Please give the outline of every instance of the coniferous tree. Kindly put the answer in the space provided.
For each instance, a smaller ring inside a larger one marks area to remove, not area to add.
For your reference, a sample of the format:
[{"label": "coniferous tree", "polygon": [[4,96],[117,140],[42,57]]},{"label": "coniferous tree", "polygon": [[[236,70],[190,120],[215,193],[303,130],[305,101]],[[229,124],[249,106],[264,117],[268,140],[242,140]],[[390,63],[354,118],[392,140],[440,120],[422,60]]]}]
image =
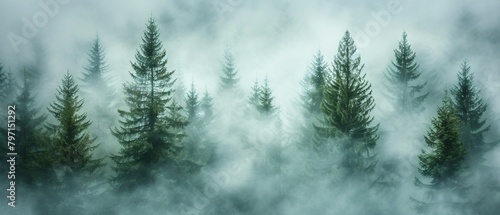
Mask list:
[{"label": "coniferous tree", "polygon": [[130,64],[135,72],[131,73],[133,81],[124,85],[125,101],[129,110],[119,110],[120,119],[120,126],[112,131],[122,146],[118,155],[113,155],[112,159],[116,164],[115,170],[117,174],[112,180],[112,184],[120,191],[132,190],[141,185],[148,185],[154,182],[157,176],[165,174],[167,178],[174,178],[179,161],[178,159],[182,149],[181,142],[185,135],[184,131],[187,121],[181,114],[182,109],[173,99],[174,71],[167,71],[166,51],[163,49],[158,28],[153,17],[148,22],[142,39],[143,43],[136,54],[136,62]]},{"label": "coniferous tree", "polygon": [[239,78],[237,77],[238,73],[238,71],[235,66],[234,63],[234,58],[232,53],[228,50],[226,50],[224,54],[224,61],[223,66],[222,73],[220,76],[220,89],[227,92],[236,91],[238,90]]},{"label": "coniferous tree", "polygon": [[88,54],[88,65],[84,67],[83,77],[82,81],[83,81],[82,91],[86,99],[94,101],[92,103],[94,111],[91,112],[97,112],[98,114],[95,118],[111,117],[110,108],[114,103],[115,94],[109,84],[109,80],[106,76],[109,68],[106,62],[104,50],[101,41],[98,36],[97,36],[93,43],[91,48]]},{"label": "coniferous tree", "polygon": [[251,109],[257,110],[259,107],[260,100],[261,88],[259,84],[257,79],[256,79],[251,89],[251,94],[249,98],[248,97],[248,102]]},{"label": "coniferous tree", "polygon": [[188,159],[202,166],[207,164],[212,157],[214,152],[214,143],[209,139],[211,139],[208,135],[208,129],[212,119],[212,100],[208,92],[205,92],[202,98],[200,99],[193,82],[190,89],[185,98],[186,108],[189,123],[186,129],[185,148],[188,152],[187,159]]},{"label": "coniferous tree", "polygon": [[360,57],[354,57],[357,50],[351,37],[347,30],[339,44],[338,52],[334,59],[333,67],[325,83],[324,96],[321,106],[324,115],[324,119],[321,126],[315,126],[319,136],[323,137],[334,138],[339,150],[341,154],[339,170],[343,171],[345,176],[358,173],[365,173],[372,169],[375,164],[373,157],[369,152],[376,146],[378,125],[372,127],[373,117],[369,116],[374,107],[374,101],[371,95],[371,86],[361,71],[363,67]]},{"label": "coniferous tree", "polygon": [[30,72],[25,69],[24,71],[23,84],[20,95],[19,94],[15,102],[16,108],[16,123],[17,127],[16,140],[19,157],[19,166],[18,179],[23,183],[31,188],[35,188],[35,186],[43,184],[43,180],[48,177],[44,176],[51,168],[47,162],[50,151],[48,150],[47,143],[43,141],[41,126],[44,122],[46,118],[46,115],[40,114],[41,107],[36,106],[35,97],[32,93],[33,89],[33,80]]},{"label": "coniferous tree", "polygon": [[485,153],[492,149],[495,145],[491,143],[486,143],[484,139],[484,133],[490,129],[490,125],[486,125],[486,119],[482,117],[488,107],[483,102],[479,95],[480,92],[474,86],[474,80],[473,75],[470,71],[470,66],[466,60],[465,60],[462,65],[460,73],[458,75],[458,83],[452,91],[455,109],[457,110],[457,115],[460,121],[460,129],[461,139],[465,145],[469,160],[474,163],[478,161],[482,162],[484,153]]},{"label": "coniferous tree", "polygon": [[258,102],[259,102],[258,110],[262,116],[272,116],[276,115],[277,112],[277,108],[274,103],[274,97],[272,94],[272,90],[269,85],[269,81],[266,75],[264,82],[265,83],[261,86],[259,91],[260,93]]},{"label": "coniferous tree", "polygon": [[306,110],[306,114],[312,114],[316,115],[321,113],[321,102],[323,99],[323,92],[325,84],[325,75],[327,71],[327,66],[321,51],[318,51],[313,60],[308,70],[309,70],[301,84],[303,88],[303,92],[300,96],[301,100],[301,104],[304,110]]},{"label": "coniferous tree", "polygon": [[395,61],[393,61],[391,66],[387,69],[386,78],[389,82],[388,90],[390,91],[391,96],[395,103],[397,109],[403,112],[417,111],[422,110],[421,104],[427,96],[429,94],[421,94],[422,89],[427,84],[411,84],[421,76],[421,71],[419,71],[419,66],[416,60],[416,53],[411,48],[411,46],[408,41],[406,32],[403,32],[402,39],[399,43],[398,49],[394,49]]},{"label": "coniferous tree", "polygon": [[57,91],[56,100],[52,103],[48,109],[55,119],[55,123],[47,123],[45,127],[50,135],[51,153],[53,157],[52,164],[58,174],[55,186],[60,198],[56,211],[62,214],[67,214],[79,207],[83,201],[93,194],[92,190],[96,188],[100,182],[102,175],[101,168],[104,166],[103,159],[96,159],[92,158],[92,153],[98,146],[95,142],[96,138],[91,137],[87,130],[91,124],[85,113],[80,113],[83,103],[83,99],[80,99],[78,95],[79,88],[72,76],[68,71],[65,75],[61,85]]},{"label": "coniferous tree", "polygon": [[477,179],[476,186],[474,186],[475,195],[478,200],[478,204],[473,207],[476,214],[494,214],[499,209],[497,192],[500,187],[499,182],[493,173],[498,171],[498,166],[486,165],[484,155],[495,147],[498,142],[486,142],[483,135],[490,129],[490,125],[486,125],[486,119],[483,115],[487,109],[487,105],[483,101],[480,96],[480,91],[474,85],[474,79],[473,74],[470,70],[470,66],[467,60],[464,60],[461,67],[461,70],[458,75],[458,84],[454,86],[452,91],[453,101],[453,105],[456,111],[459,122],[460,134],[460,138],[467,152],[466,160],[469,167],[468,173],[475,175]]},{"label": "coniferous tree", "polygon": [[430,149],[421,153],[418,157],[419,161],[419,173],[430,180],[430,184],[425,184],[417,178],[415,178],[415,185],[418,187],[425,187],[431,190],[430,200],[435,202],[427,202],[415,200],[417,204],[416,207],[417,211],[423,213],[429,213],[433,214],[433,209],[443,207],[459,211],[460,202],[455,202],[456,197],[464,197],[468,188],[465,184],[463,172],[465,167],[464,163],[467,153],[463,143],[460,139],[459,123],[460,123],[450,97],[446,94],[443,100],[443,104],[437,109],[437,117],[432,119],[432,126],[425,137],[425,142]]}]

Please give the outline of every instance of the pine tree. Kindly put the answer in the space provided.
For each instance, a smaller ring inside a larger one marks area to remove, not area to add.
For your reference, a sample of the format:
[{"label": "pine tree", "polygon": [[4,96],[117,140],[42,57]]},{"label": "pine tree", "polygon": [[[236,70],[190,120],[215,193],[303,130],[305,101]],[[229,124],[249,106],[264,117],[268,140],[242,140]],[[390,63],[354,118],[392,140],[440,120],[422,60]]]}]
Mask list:
[{"label": "pine tree", "polygon": [[228,50],[226,50],[224,54],[224,62],[223,66],[222,73],[220,76],[220,89],[227,92],[236,91],[238,90],[239,78],[237,78],[238,72],[234,64],[234,58],[232,53]]},{"label": "pine tree", "polygon": [[347,30],[344,36],[340,42],[337,55],[335,56],[332,69],[326,81],[324,92],[324,96],[321,106],[324,115],[324,119],[321,126],[315,126],[319,136],[333,138],[337,140],[339,150],[341,154],[340,169],[345,172],[345,177],[355,173],[365,173],[375,165],[374,159],[370,154],[370,150],[374,148],[378,137],[376,134],[379,125],[371,126],[373,119],[369,114],[374,108],[374,101],[371,95],[371,85],[365,79],[365,75],[360,73],[363,67],[360,57],[354,57],[357,50],[351,37]]},{"label": "pine tree", "polygon": [[131,75],[134,80],[124,85],[125,101],[129,110],[119,110],[120,119],[120,126],[112,131],[122,146],[118,155],[113,155],[112,159],[116,164],[115,170],[117,174],[112,180],[113,185],[120,191],[132,190],[141,185],[148,185],[154,182],[157,176],[165,174],[167,178],[175,178],[175,168],[179,162],[178,158],[182,148],[180,144],[184,136],[184,129],[187,124],[186,118],[181,115],[182,108],[173,100],[174,71],[167,71],[166,52],[163,48],[158,28],[153,17],[148,22],[142,39],[143,43],[136,54],[136,62],[131,64],[134,71]]},{"label": "pine tree", "polygon": [[200,100],[197,92],[194,85],[194,81],[193,83],[192,81],[190,89],[185,98],[186,108],[188,120],[191,123],[196,123],[195,121],[198,117],[197,115],[199,110]]},{"label": "pine tree", "polygon": [[458,206],[458,202],[453,201],[456,195],[463,196],[467,190],[467,186],[464,183],[463,173],[464,167],[464,162],[466,155],[466,150],[460,138],[459,123],[460,123],[450,97],[446,94],[443,100],[443,104],[437,109],[437,117],[432,119],[432,126],[425,137],[425,142],[430,149],[421,153],[418,157],[420,166],[418,170],[421,175],[431,180],[429,184],[425,184],[415,177],[415,185],[419,187],[428,187],[433,191],[437,191],[438,193],[430,196],[434,196],[433,200],[439,201],[431,204],[415,200],[417,203],[417,211],[422,213],[431,212],[434,206],[439,207],[448,207],[452,208]]},{"label": "pine tree", "polygon": [[264,84],[260,87],[259,104],[258,110],[262,116],[272,116],[276,115],[278,109],[275,105],[273,101],[274,101],[274,97],[272,94],[272,90],[269,85],[269,82],[267,76],[266,76],[264,80]]},{"label": "pine tree", "polygon": [[389,82],[388,89],[395,103],[395,107],[402,112],[409,112],[422,110],[421,104],[427,96],[429,94],[421,94],[421,92],[426,83],[420,84],[411,84],[421,76],[421,71],[419,71],[419,66],[415,59],[416,59],[416,53],[411,48],[411,46],[408,41],[406,32],[403,32],[402,39],[399,43],[399,48],[394,50],[395,57],[395,61],[393,61],[391,66],[387,69],[386,78]]},{"label": "pine tree", "polygon": [[327,66],[321,51],[318,51],[313,60],[308,70],[309,70],[301,84],[304,92],[300,95],[302,107],[305,109],[307,114],[317,114],[321,113],[321,102],[323,99],[323,92],[325,84],[325,75],[327,71]]},{"label": "pine tree", "polygon": [[214,153],[214,143],[209,139],[211,139],[208,135],[209,126],[212,121],[212,117],[213,113],[212,108],[212,100],[208,92],[205,92],[202,98],[200,99],[193,83],[192,82],[191,87],[185,98],[186,108],[189,123],[186,128],[185,149],[187,152],[188,150],[187,159],[201,166],[206,165],[212,157]]},{"label": "pine tree", "polygon": [[486,125],[486,119],[482,117],[488,107],[483,102],[479,95],[480,92],[474,86],[474,79],[473,75],[470,71],[470,67],[467,61],[465,59],[458,75],[458,83],[452,91],[454,106],[457,111],[457,115],[460,121],[460,130],[461,138],[467,150],[469,160],[473,162],[478,161],[482,162],[484,154],[493,148],[495,145],[491,143],[486,143],[484,139],[484,133],[490,129],[490,125]]},{"label": "pine tree", "polygon": [[259,107],[260,100],[261,88],[259,84],[257,78],[254,82],[254,84],[251,89],[251,94],[249,98],[248,99],[249,106],[254,110],[257,110]]},{"label": "pine tree", "polygon": [[20,95],[19,94],[15,102],[16,108],[16,123],[17,127],[16,140],[19,157],[19,163],[18,180],[33,189],[38,184],[43,184],[42,180],[47,179],[43,175],[50,171],[50,167],[47,161],[47,156],[51,156],[49,150],[43,141],[41,125],[43,124],[46,118],[46,115],[40,114],[41,107],[36,106],[35,100],[35,96],[32,94],[33,88],[31,73],[25,69],[23,75],[23,84]]},{"label": "pine tree", "polygon": [[202,98],[201,97],[200,106],[200,110],[204,124],[206,125],[204,126],[209,126],[205,124],[207,124],[212,121],[214,117],[213,104],[213,99],[209,92],[206,89],[205,91]]},{"label": "pine tree", "polygon": [[50,104],[48,109],[55,119],[55,123],[46,123],[45,126],[49,135],[52,167],[58,172],[56,181],[51,182],[47,189],[51,189],[55,190],[53,196],[57,203],[54,208],[45,208],[45,210],[58,211],[56,214],[67,214],[79,207],[82,209],[81,202],[87,200],[95,195],[94,191],[101,182],[102,176],[103,159],[96,159],[92,158],[93,152],[98,146],[95,142],[96,138],[91,137],[87,131],[91,123],[86,114],[80,112],[84,102],[79,98],[78,93],[79,89],[72,75],[67,72],[64,77],[61,85],[57,91],[56,100]]},{"label": "pine tree", "polygon": [[92,100],[93,110],[92,112],[96,112],[99,114],[94,118],[110,117],[110,107],[114,102],[115,94],[109,84],[109,80],[106,76],[109,68],[106,62],[104,50],[101,41],[98,36],[97,36],[88,54],[88,65],[84,67],[83,78],[82,80],[84,84],[83,83],[82,91],[84,95],[87,100]]}]

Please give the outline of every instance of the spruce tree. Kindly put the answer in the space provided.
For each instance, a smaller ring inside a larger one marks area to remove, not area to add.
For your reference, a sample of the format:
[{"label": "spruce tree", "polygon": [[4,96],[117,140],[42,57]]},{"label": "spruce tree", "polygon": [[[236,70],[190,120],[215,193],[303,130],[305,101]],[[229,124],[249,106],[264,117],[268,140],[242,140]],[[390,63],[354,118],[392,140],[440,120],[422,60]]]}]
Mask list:
[{"label": "spruce tree", "polygon": [[213,111],[212,110],[212,100],[208,92],[205,92],[202,98],[200,99],[193,83],[192,82],[191,87],[185,98],[186,108],[189,123],[186,129],[185,149],[188,152],[187,159],[201,166],[206,165],[212,157],[214,152],[214,143],[209,139],[211,139],[208,135],[208,131],[212,118]]},{"label": "spruce tree", "polygon": [[165,174],[167,178],[174,178],[180,152],[182,148],[180,144],[184,136],[184,129],[188,122],[181,114],[182,109],[173,99],[174,71],[168,71],[166,66],[167,62],[166,53],[162,45],[159,30],[154,19],[150,18],[146,26],[141,45],[135,56],[136,62],[130,63],[134,71],[130,73],[134,80],[124,85],[125,101],[129,110],[118,110],[121,119],[119,127],[112,130],[122,147],[118,155],[113,155],[112,159],[116,164],[116,176],[112,179],[112,183],[118,191],[132,190],[142,185],[148,185],[154,182],[157,176]]},{"label": "spruce tree", "polygon": [[220,87],[221,91],[232,92],[232,91],[236,91],[238,90],[239,78],[237,77],[238,73],[238,71],[235,66],[234,63],[234,59],[233,55],[230,51],[226,49],[224,55],[224,61],[222,70],[222,74],[220,76]]},{"label": "spruce tree", "polygon": [[432,212],[433,207],[446,207],[450,209],[458,206],[460,202],[455,202],[456,197],[463,197],[467,190],[467,186],[465,185],[463,172],[465,167],[464,162],[467,153],[463,143],[460,139],[459,120],[450,97],[446,94],[441,105],[437,110],[437,117],[432,119],[432,126],[425,137],[425,142],[430,150],[424,151],[418,156],[419,162],[419,173],[424,177],[430,179],[430,184],[425,184],[417,178],[415,178],[415,185],[419,187],[428,187],[433,193],[430,200],[435,202],[427,203],[427,202],[415,200],[417,203],[416,207],[417,211],[423,213]]},{"label": "spruce tree", "polygon": [[427,96],[429,94],[422,94],[421,91],[427,83],[419,84],[413,84],[421,75],[421,71],[419,71],[419,65],[416,61],[416,53],[411,48],[411,46],[408,41],[406,32],[403,32],[402,39],[399,43],[398,49],[394,49],[395,61],[393,61],[391,66],[387,69],[387,73],[385,75],[389,83],[388,89],[391,96],[395,103],[395,107],[400,111],[405,112],[409,112],[422,110],[421,104]]},{"label": "spruce tree", "polygon": [[256,79],[251,89],[251,94],[249,98],[248,99],[249,106],[254,110],[257,110],[259,107],[260,100],[261,88],[259,84],[257,79]]},{"label": "spruce tree", "polygon": [[55,209],[41,205],[46,210],[52,211],[56,214],[65,214],[74,213],[75,207],[80,207],[79,210],[83,210],[81,202],[90,200],[95,194],[96,187],[102,185],[102,167],[104,166],[103,159],[97,159],[93,158],[93,151],[99,146],[95,142],[96,138],[90,136],[87,130],[91,124],[85,113],[80,113],[84,100],[79,98],[78,93],[79,89],[72,75],[67,72],[64,77],[61,85],[57,91],[56,100],[47,108],[55,119],[55,123],[46,123],[46,128],[49,136],[52,167],[57,174],[56,180],[44,185],[56,191],[51,192],[56,202]]},{"label": "spruce tree", "polygon": [[109,80],[106,76],[109,68],[106,62],[104,50],[101,41],[98,36],[97,36],[93,43],[91,48],[88,54],[88,65],[84,67],[83,77],[82,81],[83,81],[82,91],[84,96],[87,100],[92,100],[92,112],[96,112],[98,114],[93,118],[110,118],[111,113],[110,110],[110,106],[112,106],[114,102],[115,96],[114,92],[109,84]]},{"label": "spruce tree", "polygon": [[269,82],[267,76],[266,76],[264,80],[264,84],[260,87],[260,93],[258,102],[259,102],[258,110],[262,116],[272,116],[276,115],[278,109],[275,105],[273,101],[274,101],[274,97],[272,94],[272,90],[269,85]]},{"label": "spruce tree", "polygon": [[42,125],[46,119],[46,115],[40,113],[41,107],[37,106],[35,101],[35,97],[32,93],[33,89],[33,77],[31,77],[31,73],[25,69],[23,75],[23,83],[21,91],[17,98],[15,103],[16,107],[16,123],[17,127],[16,140],[19,157],[19,170],[17,174],[20,181],[32,189],[38,184],[43,184],[43,180],[47,178],[47,177],[42,176],[48,173],[50,167],[47,162],[50,151],[43,141],[41,124]]},{"label": "spruce tree", "polygon": [[457,111],[457,115],[460,121],[460,129],[461,139],[465,145],[469,160],[470,161],[477,164],[478,160],[480,164],[483,160],[483,155],[494,147],[495,144],[485,142],[484,137],[484,133],[490,129],[490,125],[486,125],[486,120],[483,116],[487,108],[480,97],[479,92],[475,87],[473,82],[474,80],[473,73],[470,72],[470,65],[465,59],[458,75],[458,84],[453,87],[452,94],[455,108]]},{"label": "spruce tree", "polygon": [[306,110],[306,114],[317,114],[321,113],[321,102],[323,99],[323,92],[325,84],[325,75],[327,72],[327,66],[321,51],[318,51],[313,60],[304,79],[301,84],[303,88],[303,93],[300,95],[302,107]]},{"label": "spruce tree", "polygon": [[338,144],[338,148],[341,154],[340,163],[340,168],[347,176],[358,173],[365,173],[372,169],[375,164],[373,157],[370,153],[375,146],[378,138],[376,134],[379,125],[372,126],[373,118],[369,115],[374,107],[374,100],[371,95],[371,86],[365,78],[366,74],[361,74],[362,67],[361,58],[355,56],[357,50],[351,37],[347,30],[339,44],[338,52],[334,59],[333,67],[325,83],[324,95],[321,107],[324,115],[324,119],[320,126],[316,126],[318,134],[321,137],[334,138]]}]

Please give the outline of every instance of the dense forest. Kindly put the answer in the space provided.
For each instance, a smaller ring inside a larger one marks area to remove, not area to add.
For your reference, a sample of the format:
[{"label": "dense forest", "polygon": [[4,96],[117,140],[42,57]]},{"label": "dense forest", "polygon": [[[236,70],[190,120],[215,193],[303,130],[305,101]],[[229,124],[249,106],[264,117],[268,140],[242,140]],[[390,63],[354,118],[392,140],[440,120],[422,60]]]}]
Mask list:
[{"label": "dense forest", "polygon": [[[35,65],[27,64],[17,71],[10,69],[9,62],[0,60],[0,91],[3,123],[10,115],[15,115],[15,121],[0,125],[0,159],[8,164],[11,152],[15,152],[15,207],[8,207],[9,198],[2,200],[1,214],[152,214],[484,214],[497,214],[500,209],[500,163],[491,156],[499,146],[498,124],[476,76],[476,66],[464,55],[454,67],[455,78],[452,85],[441,84],[425,61],[429,59],[414,50],[412,31],[400,30],[398,40],[391,45],[392,52],[378,54],[392,56],[389,62],[376,62],[383,65],[382,88],[375,88],[368,73],[374,69],[363,60],[354,37],[348,29],[336,38],[337,46],[332,59],[327,59],[323,53],[327,47],[312,53],[301,69],[303,78],[298,84],[300,88],[286,90],[294,100],[283,110],[275,90],[283,80],[272,79],[267,75],[255,75],[255,80],[244,80],[239,65],[242,61],[230,45],[223,47],[223,52],[214,54],[220,59],[216,86],[208,86],[204,79],[193,76],[190,81],[169,57],[162,35],[167,32],[152,15],[143,26],[141,37],[136,39],[136,51],[133,59],[126,59],[128,71],[113,71],[106,43],[98,32],[82,52],[86,53],[85,66],[78,70],[56,71],[64,76],[49,86],[42,81],[52,78]],[[40,87],[53,89],[55,93],[48,97],[39,95]],[[380,100],[375,94],[383,96],[383,111],[375,112]],[[10,180],[3,176],[0,180],[3,188],[8,187]],[[9,173],[9,165],[0,165],[0,173]],[[241,82],[254,83],[249,87]]]}]

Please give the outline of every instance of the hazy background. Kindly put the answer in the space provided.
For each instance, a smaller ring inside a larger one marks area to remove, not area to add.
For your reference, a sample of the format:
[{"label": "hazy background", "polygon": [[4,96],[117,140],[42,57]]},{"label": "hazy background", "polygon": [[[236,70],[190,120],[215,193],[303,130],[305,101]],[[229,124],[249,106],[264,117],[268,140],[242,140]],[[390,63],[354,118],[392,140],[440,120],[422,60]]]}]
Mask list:
[{"label": "hazy background", "polygon": [[[34,15],[44,10],[38,5],[49,0],[1,0],[0,5],[0,62],[19,77],[22,66],[34,65],[42,71],[41,84],[38,93],[39,102],[44,106],[51,102],[64,74],[68,70],[78,78],[82,77],[83,68],[87,63],[87,54],[97,33],[101,39],[110,69],[108,74],[121,93],[121,84],[129,79],[130,64],[140,43],[146,22],[151,16],[156,19],[169,62],[166,66],[177,71],[180,83],[188,86],[192,79],[200,90],[207,88],[211,93],[217,90],[224,49],[229,47],[233,52],[241,81],[241,87],[248,93],[255,78],[262,80],[267,75],[285,124],[295,117],[298,107],[296,103],[298,93],[302,90],[299,83],[317,50],[321,50],[330,66],[344,31],[349,30],[355,39],[368,81],[372,83],[376,106],[373,112],[376,122],[381,122],[381,132],[391,132],[391,107],[385,95],[383,74],[394,57],[393,52],[397,45],[403,31],[407,31],[409,41],[417,55],[417,61],[421,66],[423,80],[429,79],[428,90],[432,92],[426,103],[426,109],[416,126],[408,129],[416,132],[414,137],[422,137],[427,129],[444,89],[452,87],[457,81],[456,75],[464,58],[468,59],[478,87],[488,106],[488,122],[493,125],[489,135],[500,133],[500,97],[496,95],[500,89],[500,2],[493,0],[430,1],[400,0],[365,1],[315,0],[302,1],[270,0],[215,0],[211,1],[195,0],[128,1],[68,0],[58,4],[59,8],[53,17],[49,16],[45,25],[37,28],[37,33],[15,48],[7,35],[16,34],[21,37],[25,18],[32,23]],[[379,146],[383,153],[386,148],[408,155],[419,153],[423,141],[415,141],[410,144],[394,144],[389,146],[381,140]],[[500,165],[500,152],[498,148],[490,154],[488,162]],[[397,13],[390,13],[391,4],[398,4]],[[387,14],[381,22],[377,17],[382,13]],[[385,139],[401,139],[396,134]],[[299,190],[307,197],[310,190]]]}]

